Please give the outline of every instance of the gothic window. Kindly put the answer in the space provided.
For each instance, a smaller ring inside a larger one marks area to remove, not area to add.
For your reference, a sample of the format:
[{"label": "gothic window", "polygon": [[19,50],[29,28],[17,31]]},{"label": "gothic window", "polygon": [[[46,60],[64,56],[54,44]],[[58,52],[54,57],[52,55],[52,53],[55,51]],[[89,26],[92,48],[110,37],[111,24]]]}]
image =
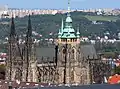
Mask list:
[{"label": "gothic window", "polygon": [[42,69],[38,69],[39,71],[39,77],[38,75],[39,79],[39,82],[43,82],[44,81],[44,77],[43,74],[44,76],[43,72],[44,73]]},{"label": "gothic window", "polygon": [[56,81],[59,81],[59,76],[58,69],[55,73],[55,77],[54,75]]},{"label": "gothic window", "polygon": [[17,80],[21,80],[22,74],[22,72],[19,67],[18,69],[17,67],[16,72],[15,79]]},{"label": "gothic window", "polygon": [[87,80],[87,70],[84,70],[84,79]]},{"label": "gothic window", "polygon": [[63,52],[64,55],[66,53],[66,49],[64,47]]},{"label": "gothic window", "polygon": [[52,81],[53,73],[52,75],[52,70],[50,70],[49,79],[49,81]]},{"label": "gothic window", "polygon": [[86,60],[83,56],[83,59],[81,60],[82,66],[81,64],[81,68],[86,68],[87,66],[85,59]]},{"label": "gothic window", "polygon": [[75,55],[75,50],[73,48],[71,54],[72,54],[71,57],[73,60]]},{"label": "gothic window", "polygon": [[53,69],[51,69],[50,74],[50,81],[52,81],[54,77],[54,75],[53,71],[54,73]]},{"label": "gothic window", "polygon": [[40,83],[42,80],[42,75],[40,70],[39,73],[39,77],[38,75],[39,81]]},{"label": "gothic window", "polygon": [[61,61],[64,62],[66,51],[67,50],[63,47],[61,55]]},{"label": "gothic window", "polygon": [[80,49],[78,49],[78,53],[80,54]]},{"label": "gothic window", "polygon": [[84,75],[82,75],[81,78],[81,83],[84,84],[85,80]]},{"label": "gothic window", "polygon": [[14,62],[14,66],[18,65],[17,64],[17,62]]},{"label": "gothic window", "polygon": [[19,61],[18,64],[20,67],[22,65],[22,61]]},{"label": "gothic window", "polygon": [[71,82],[74,82],[74,71],[72,69],[71,74]]},{"label": "gothic window", "polygon": [[45,70],[43,77],[44,75],[44,81],[47,82],[47,76],[48,78],[47,74],[47,70]]}]

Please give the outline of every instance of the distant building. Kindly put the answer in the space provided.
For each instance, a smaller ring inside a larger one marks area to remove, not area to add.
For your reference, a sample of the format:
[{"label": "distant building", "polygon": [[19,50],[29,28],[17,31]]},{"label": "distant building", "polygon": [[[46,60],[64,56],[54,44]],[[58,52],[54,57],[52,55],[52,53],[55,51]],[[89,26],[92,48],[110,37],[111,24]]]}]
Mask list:
[{"label": "distant building", "polygon": [[0,8],[0,18],[4,18],[8,17],[8,9],[7,5],[1,5]]},{"label": "distant building", "polygon": [[110,84],[119,84],[120,82],[120,75],[116,74],[114,75],[109,77],[108,82]]}]

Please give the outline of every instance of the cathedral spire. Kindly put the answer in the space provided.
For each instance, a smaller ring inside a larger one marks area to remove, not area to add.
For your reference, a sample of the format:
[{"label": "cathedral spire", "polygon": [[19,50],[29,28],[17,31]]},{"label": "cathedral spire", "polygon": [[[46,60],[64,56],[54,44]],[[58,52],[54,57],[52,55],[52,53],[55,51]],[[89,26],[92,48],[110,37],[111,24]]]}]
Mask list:
[{"label": "cathedral spire", "polygon": [[70,0],[68,0],[68,9],[67,14],[66,23],[72,23],[72,19],[70,13]]},{"label": "cathedral spire", "polygon": [[63,31],[64,27],[63,19],[62,18],[61,27],[59,30],[58,37],[60,38]]},{"label": "cathedral spire", "polygon": [[11,26],[10,36],[15,36],[16,34],[15,29],[14,18],[12,13],[12,17]]},{"label": "cathedral spire", "polygon": [[62,17],[61,29],[61,34],[64,28],[63,18]]},{"label": "cathedral spire", "polygon": [[68,14],[70,14],[70,0],[68,0]]},{"label": "cathedral spire", "polygon": [[30,16],[29,14],[28,25],[28,29],[27,36],[30,37],[32,36],[32,29]]},{"label": "cathedral spire", "polygon": [[77,28],[77,33],[76,34],[78,39],[80,36],[79,25]]},{"label": "cathedral spire", "polygon": [[[59,30],[59,36],[58,36],[59,38],[76,38],[75,31],[72,25],[72,19],[70,15],[70,0],[68,0],[68,11],[67,11],[67,17],[65,21],[65,26],[63,27],[63,21],[62,21],[61,29]],[[60,30],[62,30],[60,31]],[[61,31],[63,31],[61,32]]]}]

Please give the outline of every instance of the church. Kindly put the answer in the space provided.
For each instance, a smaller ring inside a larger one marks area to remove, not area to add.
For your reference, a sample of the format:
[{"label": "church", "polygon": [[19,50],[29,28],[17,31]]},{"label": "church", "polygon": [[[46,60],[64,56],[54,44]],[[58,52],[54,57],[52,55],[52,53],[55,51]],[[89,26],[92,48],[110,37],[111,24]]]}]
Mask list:
[{"label": "church", "polygon": [[[59,29],[58,38],[58,59],[57,68],[59,75],[58,79],[59,83],[69,83],[67,84],[76,83],[80,83],[89,84],[90,81],[89,76],[89,64],[87,60],[86,59],[82,60],[81,56],[80,43],[80,35],[79,28],[78,28],[76,33],[72,25],[72,19],[70,15],[70,10],[68,6],[68,11],[66,20],[65,21],[65,27],[63,22],[62,20],[62,25],[60,31]],[[84,60],[84,64],[83,62]]]},{"label": "church", "polygon": [[79,28],[75,30],[73,26],[72,25],[73,23],[70,12],[70,0],[68,3],[68,10],[65,22],[64,21],[62,18],[61,28],[59,29],[58,36],[57,40],[55,45],[51,47],[42,47],[36,48],[34,42],[33,44],[32,31],[30,16],[29,15],[28,25],[28,29],[26,35],[27,33],[25,40],[25,44],[19,44],[18,39],[19,39],[15,31],[14,19],[12,17],[11,27],[11,31],[8,42],[8,58],[6,62],[6,80],[14,81],[17,80],[24,82],[39,82],[44,83],[63,84],[82,84],[80,85],[90,84],[92,79],[92,74],[90,64],[90,60],[95,59],[93,60],[97,60],[97,56],[96,51],[93,45],[81,45],[80,42],[81,40],[80,35]]},{"label": "church", "polygon": [[[97,56],[96,51],[93,45],[80,45],[80,40],[81,40],[80,36],[79,27],[76,31],[72,25],[73,23],[70,12],[70,2],[68,2],[68,9],[67,16],[65,22],[64,22],[62,18],[61,28],[59,30],[58,34],[58,38],[56,42],[55,46],[51,47],[45,47],[47,48],[40,47],[42,48],[37,49],[37,56],[39,61],[38,65],[39,69],[39,73],[41,76],[39,78],[41,82],[51,83],[64,84],[84,84],[90,84],[91,82],[91,74],[89,62],[90,59],[97,59]],[[42,74],[42,71],[44,71],[46,72]],[[42,60],[42,61],[39,60],[43,59]],[[40,51],[41,50],[43,51]]]}]

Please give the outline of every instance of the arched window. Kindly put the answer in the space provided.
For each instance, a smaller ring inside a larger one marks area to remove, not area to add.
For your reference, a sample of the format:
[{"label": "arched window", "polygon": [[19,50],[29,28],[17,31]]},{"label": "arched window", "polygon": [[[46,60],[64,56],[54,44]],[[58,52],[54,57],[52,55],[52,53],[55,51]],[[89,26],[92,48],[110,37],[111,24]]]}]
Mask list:
[{"label": "arched window", "polygon": [[43,74],[44,78],[44,82],[47,82],[48,77],[46,68],[44,71],[44,76]]},{"label": "arched window", "polygon": [[51,82],[53,79],[54,74],[53,76],[53,70],[54,69],[50,68],[49,73],[49,81]]},{"label": "arched window", "polygon": [[74,59],[75,55],[75,51],[76,50],[72,49],[71,54],[71,58]]},{"label": "arched window", "polygon": [[42,76],[43,78],[42,73],[42,71],[41,70],[37,71],[39,72],[38,78],[39,82],[42,82]]},{"label": "arched window", "polygon": [[22,78],[22,72],[20,68],[17,68],[16,71],[15,79],[17,80],[21,80]]},{"label": "arched window", "polygon": [[66,49],[64,47],[63,49],[63,54],[67,53],[66,52]]},{"label": "arched window", "polygon": [[71,82],[74,82],[74,71],[72,69],[71,74]]}]

